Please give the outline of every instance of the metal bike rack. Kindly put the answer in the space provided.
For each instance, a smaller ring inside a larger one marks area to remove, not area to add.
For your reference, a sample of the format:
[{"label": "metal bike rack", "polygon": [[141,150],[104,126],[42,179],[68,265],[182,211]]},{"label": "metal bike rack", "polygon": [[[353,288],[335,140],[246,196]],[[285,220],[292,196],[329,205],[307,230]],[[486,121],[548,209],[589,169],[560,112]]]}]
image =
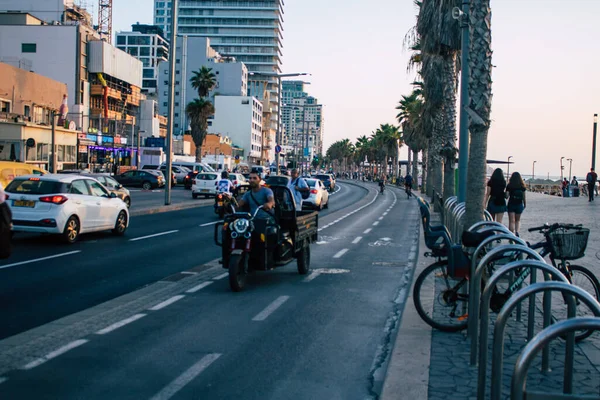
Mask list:
[{"label": "metal bike rack", "polygon": [[461,242],[460,240],[463,224],[462,220],[466,212],[466,206],[464,203],[460,203],[456,208],[455,221],[454,227],[452,232],[451,232],[453,240],[457,244]]},{"label": "metal bike rack", "polygon": [[[490,304],[494,286],[498,283],[503,276],[510,272],[520,268],[528,268],[541,270],[544,272],[545,280],[549,281],[551,276],[555,279],[564,283],[569,284],[567,278],[559,271],[551,265],[543,262],[532,260],[522,260],[510,263],[497,270],[491,277],[487,283],[481,298],[481,317],[478,337],[476,330],[474,338],[479,337],[479,361],[478,366],[477,399],[485,399],[485,393],[488,347],[488,337],[490,313]],[[535,321],[535,295],[532,295],[529,300],[528,315],[528,330],[527,341],[531,340],[533,336],[534,325]],[[530,285],[536,284],[536,271],[532,270],[530,276]],[[544,313],[549,313],[551,309],[544,309]]]},{"label": "metal bike rack", "polygon": [[[503,245],[495,248],[485,255],[478,264],[473,275],[471,275],[471,285],[469,295],[469,306],[468,323],[470,327],[471,341],[471,350],[470,365],[474,366],[477,362],[477,346],[476,331],[479,324],[480,311],[481,285],[481,281],[484,270],[488,263],[493,261],[498,258],[502,258],[502,255],[510,251],[515,252],[519,252],[531,257],[537,261],[544,262],[544,259],[535,251],[526,246],[512,244],[514,245]],[[474,255],[473,260],[477,260]]]},{"label": "metal bike rack", "polygon": [[502,227],[506,229],[507,229],[504,225],[498,222],[494,221],[481,221],[472,225],[472,226],[467,230],[471,232],[476,231],[477,233],[481,229],[485,227],[491,226],[496,227]]},{"label": "metal bike rack", "polygon": [[[533,361],[541,349],[546,348],[549,343],[558,337],[579,330],[593,330],[600,331],[600,318],[588,317],[583,318],[574,318],[562,321],[547,328],[536,335],[524,348],[517,359],[513,372],[511,383],[511,400],[547,400],[551,399],[574,400],[579,399],[596,400],[600,400],[600,396],[590,395],[587,396],[575,395],[568,396],[572,391],[572,373],[565,367],[563,390],[564,395],[553,397],[550,393],[526,392],[526,385],[527,373]],[[569,362],[572,366],[572,359],[568,360],[568,356],[572,356],[574,349],[567,348],[565,355],[565,366]]]},{"label": "metal bike rack", "polygon": [[452,208],[455,203],[457,203],[457,199],[456,195],[451,197],[447,198],[444,203],[444,214],[443,212],[444,217],[442,222],[445,224],[445,223],[448,218],[447,216],[449,216]]},{"label": "metal bike rack", "polygon": [[[574,318],[576,314],[576,303],[575,298],[579,299],[584,303],[593,311],[596,316],[600,316],[600,304],[588,293],[579,287],[569,284],[561,282],[545,282],[541,283],[536,283],[521,290],[513,294],[506,303],[498,315],[495,325],[494,330],[491,379],[491,400],[500,400],[502,389],[502,373],[504,342],[504,332],[508,318],[515,309],[516,305],[532,295],[541,292],[547,293],[551,295],[551,291],[559,291],[568,296],[565,296],[568,306],[568,318]],[[569,394],[572,389],[572,381],[575,335],[574,331],[568,334],[566,342],[565,363],[565,392]],[[544,315],[544,319],[550,319],[550,315]]]},{"label": "metal bike rack", "polygon": [[489,212],[490,211],[484,210],[484,219],[487,221],[492,221],[495,219],[492,216]]},{"label": "metal bike rack", "polygon": [[456,237],[456,232],[459,219],[459,213],[464,213],[465,207],[465,203],[458,203],[454,202],[452,206],[449,211],[448,217],[449,216],[446,227],[450,233],[452,241],[455,242],[454,238]]}]

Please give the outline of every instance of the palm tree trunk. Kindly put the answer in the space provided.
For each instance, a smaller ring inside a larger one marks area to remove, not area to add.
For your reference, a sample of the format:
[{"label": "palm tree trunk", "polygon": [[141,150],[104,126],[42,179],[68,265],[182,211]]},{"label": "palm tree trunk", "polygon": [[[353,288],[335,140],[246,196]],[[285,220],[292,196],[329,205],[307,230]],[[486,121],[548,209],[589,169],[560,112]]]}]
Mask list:
[{"label": "palm tree trunk", "polygon": [[202,160],[202,148],[200,146],[196,146],[195,155],[197,164],[198,162],[199,164]]},{"label": "palm tree trunk", "polygon": [[473,0],[470,16],[470,26],[471,44],[469,61],[470,69],[469,91],[470,99],[469,114],[471,118],[470,131],[471,139],[470,144],[467,193],[466,200],[466,211],[464,227],[467,228],[478,221],[482,220],[484,207],[485,181],[488,129],[489,131],[492,96],[492,79],[491,16],[490,0]]},{"label": "palm tree trunk", "polygon": [[429,151],[427,147],[423,149],[422,154],[422,184],[421,191],[422,193],[426,193],[427,187],[427,183],[429,179],[429,177],[427,171],[429,167],[428,165],[429,155]]},{"label": "palm tree trunk", "polygon": [[407,165],[407,175],[411,169],[411,165],[412,161],[411,156],[412,156],[412,152],[410,148],[408,148]]},{"label": "palm tree trunk", "polygon": [[[412,162],[412,174],[411,174],[413,178],[413,189],[416,183],[418,189],[418,151],[413,150],[412,153],[413,153]],[[408,168],[407,171],[408,173]]]},{"label": "palm tree trunk", "polygon": [[444,200],[455,195],[455,178],[456,136],[456,90],[457,86],[456,61],[456,55],[454,52],[453,55],[445,57],[444,70],[444,115],[445,119],[444,130],[445,143],[444,162],[444,177],[443,196]]}]

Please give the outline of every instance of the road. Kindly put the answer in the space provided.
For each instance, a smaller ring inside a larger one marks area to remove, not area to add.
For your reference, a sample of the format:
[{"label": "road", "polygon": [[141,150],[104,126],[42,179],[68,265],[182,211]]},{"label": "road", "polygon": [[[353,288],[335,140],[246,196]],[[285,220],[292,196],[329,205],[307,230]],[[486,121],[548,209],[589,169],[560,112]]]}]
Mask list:
[{"label": "road", "polygon": [[[113,398],[294,399],[363,399],[375,395],[385,367],[390,340],[402,308],[412,260],[416,257],[417,206],[396,190],[387,190],[384,195],[377,195],[375,186],[340,182],[340,191],[331,198],[330,209],[321,212],[319,242],[312,247],[312,274],[300,277],[294,265],[252,277],[245,292],[233,294],[220,266],[213,264],[219,252],[212,242],[214,215],[209,207],[132,218],[126,238],[97,235],[88,236],[74,246],[64,247],[49,239],[18,238],[14,258],[0,266],[0,288],[3,325],[0,329],[1,338],[10,338],[0,342],[0,377],[2,398]],[[59,333],[19,341],[17,334],[78,312],[83,313],[95,306],[104,307],[102,318],[112,312],[119,317],[94,327],[91,317],[71,326],[64,322]],[[146,294],[161,281],[163,297],[154,300]],[[138,301],[133,309],[118,299],[125,294]],[[194,271],[174,279],[164,279],[190,269]],[[59,255],[36,263],[30,260]]]}]

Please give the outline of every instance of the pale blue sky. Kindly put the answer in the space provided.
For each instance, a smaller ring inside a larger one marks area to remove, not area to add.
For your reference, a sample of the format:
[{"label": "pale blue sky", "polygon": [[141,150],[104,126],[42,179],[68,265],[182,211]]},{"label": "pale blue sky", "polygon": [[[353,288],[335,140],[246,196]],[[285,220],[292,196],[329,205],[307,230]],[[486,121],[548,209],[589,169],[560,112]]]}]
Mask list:
[{"label": "pale blue sky", "polygon": [[[492,0],[492,44],[494,52],[493,124],[490,130],[488,158],[505,159],[512,154],[515,165],[510,168],[531,175],[532,160],[537,160],[536,175],[560,175],[559,162],[561,156],[574,159],[573,174],[581,175],[588,170],[590,163],[593,113],[600,112],[600,84],[598,78],[600,67],[600,31],[597,19],[600,14],[600,0]],[[364,134],[368,135],[382,123],[395,123],[395,107],[402,94],[410,93],[410,83],[415,77],[406,73],[407,53],[403,52],[402,44],[405,33],[414,25],[416,11],[411,0],[286,0],[284,31],[284,72],[311,72],[309,91],[325,105],[325,145],[346,137],[353,139]],[[153,0],[114,0],[114,30],[128,30],[133,22],[152,23]]]}]

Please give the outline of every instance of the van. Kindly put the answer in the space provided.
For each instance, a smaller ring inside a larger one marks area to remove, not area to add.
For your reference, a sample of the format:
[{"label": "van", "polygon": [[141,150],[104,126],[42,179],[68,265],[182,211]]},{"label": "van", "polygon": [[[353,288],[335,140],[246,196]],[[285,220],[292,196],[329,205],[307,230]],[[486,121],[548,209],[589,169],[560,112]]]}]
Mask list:
[{"label": "van", "polygon": [[33,165],[19,162],[5,161],[0,161],[0,184],[5,188],[15,177],[25,175],[43,175],[48,174],[48,172]]},{"label": "van", "polygon": [[265,179],[267,175],[267,167],[261,166],[252,166],[251,168],[251,172],[253,173],[257,173],[260,177],[261,179]]}]

